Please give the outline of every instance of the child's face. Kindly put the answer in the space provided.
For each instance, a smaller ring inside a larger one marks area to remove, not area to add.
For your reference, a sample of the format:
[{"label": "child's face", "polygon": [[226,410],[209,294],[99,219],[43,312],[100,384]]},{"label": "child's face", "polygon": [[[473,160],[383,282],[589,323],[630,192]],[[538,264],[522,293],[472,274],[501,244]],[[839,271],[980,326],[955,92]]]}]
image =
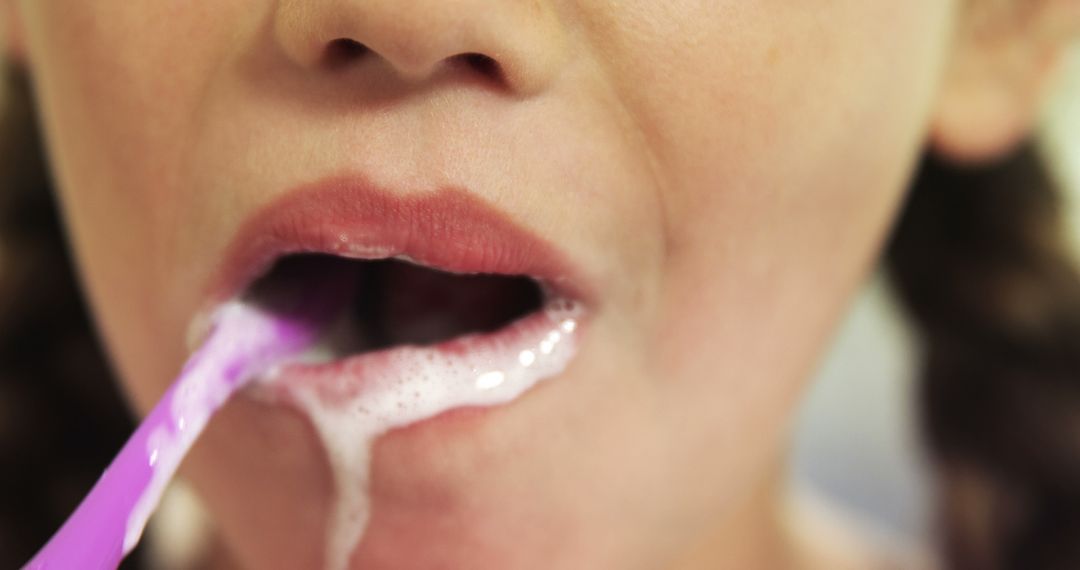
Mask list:
[{"label": "child's face", "polygon": [[[781,462],[787,417],[853,288],[873,260],[926,135],[952,25],[953,3],[936,0],[491,1],[191,0],[184,2],[25,0],[20,5],[27,65],[33,78],[64,210],[89,295],[125,386],[142,411],[159,397],[186,357],[185,330],[225,270],[222,259],[244,221],[303,184],[354,174],[402,196],[458,186],[559,250],[596,294],[580,352],[569,370],[514,403],[453,430],[431,427],[390,433],[374,451],[371,526],[353,561],[393,567],[506,568],[655,568],[725,524]],[[215,421],[185,466],[236,552],[251,568],[308,567],[322,554],[322,531],[333,493],[323,452],[305,418],[289,408],[240,397]],[[467,51],[491,56],[505,71],[502,83],[444,59]],[[360,41],[376,53],[332,65],[318,56],[338,37]]]}]

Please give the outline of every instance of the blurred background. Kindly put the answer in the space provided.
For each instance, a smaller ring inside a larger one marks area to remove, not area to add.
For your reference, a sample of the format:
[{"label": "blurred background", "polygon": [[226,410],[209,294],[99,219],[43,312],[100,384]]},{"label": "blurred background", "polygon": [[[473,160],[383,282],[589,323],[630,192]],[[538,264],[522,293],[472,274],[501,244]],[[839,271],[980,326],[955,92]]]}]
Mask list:
[{"label": "blurred background", "polygon": [[[918,356],[914,331],[904,315],[885,276],[878,272],[865,286],[850,311],[809,390],[794,431],[790,477],[794,492],[819,507],[830,509],[844,523],[867,529],[882,548],[899,552],[926,550],[935,543],[933,508],[937,489],[921,448],[917,412]],[[1080,261],[1080,49],[1074,49],[1045,115],[1038,142],[1067,193],[1070,236],[1073,255]]]}]

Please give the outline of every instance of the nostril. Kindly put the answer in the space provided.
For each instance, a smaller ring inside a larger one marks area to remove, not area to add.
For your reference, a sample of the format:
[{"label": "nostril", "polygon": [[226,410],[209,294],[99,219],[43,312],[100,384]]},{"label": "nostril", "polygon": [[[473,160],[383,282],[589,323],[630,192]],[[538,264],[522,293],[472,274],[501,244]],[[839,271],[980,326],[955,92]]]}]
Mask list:
[{"label": "nostril", "polygon": [[324,57],[327,64],[333,67],[350,63],[364,56],[371,51],[366,45],[351,39],[345,38],[340,38],[329,42],[326,48]]},{"label": "nostril", "polygon": [[453,57],[453,59],[486,78],[497,81],[502,81],[502,77],[503,73],[500,64],[494,59],[486,55],[479,53],[463,53]]},{"label": "nostril", "polygon": [[[327,43],[324,49],[322,57],[324,65],[330,68],[338,68],[348,66],[370,55],[380,55],[363,43],[349,38],[338,38]],[[469,52],[456,54],[443,61],[451,67],[463,68],[469,72],[497,84],[502,83],[505,79],[501,64],[493,58],[481,53]]]}]

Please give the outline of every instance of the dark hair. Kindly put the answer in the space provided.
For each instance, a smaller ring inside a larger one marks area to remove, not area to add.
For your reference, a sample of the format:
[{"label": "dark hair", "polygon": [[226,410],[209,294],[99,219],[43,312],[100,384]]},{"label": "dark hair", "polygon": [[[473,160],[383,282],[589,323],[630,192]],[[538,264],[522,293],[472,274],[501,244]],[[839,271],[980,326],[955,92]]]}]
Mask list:
[{"label": "dark hair", "polygon": [[960,168],[928,156],[924,161],[886,256],[895,287],[919,331],[924,355],[921,388],[923,430],[940,476],[945,554],[953,569],[1080,568],[1080,282],[1066,246],[1063,200],[1036,149],[1030,143],[999,163],[978,169]]},{"label": "dark hair", "polygon": [[[1080,284],[1064,246],[1061,200],[1031,145],[998,164],[978,169],[962,169],[928,157],[924,161],[886,255],[897,290],[921,333],[925,357],[922,386],[925,435],[940,472],[943,487],[941,509],[947,564],[955,569],[1080,568]],[[9,92],[0,121],[0,456],[11,466],[0,470],[0,567],[14,567],[26,561],[71,511],[132,428],[78,291],[39,149],[27,81],[17,73],[8,73]]]},{"label": "dark hair", "polygon": [[[10,70],[0,80],[0,88],[7,88],[0,113],[0,457],[3,463],[0,472],[0,568],[18,568],[28,560],[74,509],[133,429],[131,417],[111,376],[78,288],[65,245],[63,229],[49,187],[26,78]],[[139,552],[124,564],[126,568],[138,567]]]}]

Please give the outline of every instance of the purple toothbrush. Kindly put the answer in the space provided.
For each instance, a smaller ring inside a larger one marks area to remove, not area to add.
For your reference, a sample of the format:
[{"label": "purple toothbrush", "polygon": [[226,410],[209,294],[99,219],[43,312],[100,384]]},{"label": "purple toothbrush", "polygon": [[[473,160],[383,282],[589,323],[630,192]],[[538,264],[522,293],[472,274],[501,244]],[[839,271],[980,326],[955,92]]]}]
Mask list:
[{"label": "purple toothbrush", "polygon": [[181,461],[217,409],[254,378],[275,368],[314,343],[326,326],[344,304],[353,282],[349,275],[336,275],[305,291],[296,285],[303,267],[294,267],[284,287],[279,283],[257,292],[258,302],[232,301],[220,307],[213,315],[211,332],[200,348],[190,358],[175,381],[130,438],[68,520],[24,568],[31,569],[114,569],[139,541],[148,519]]}]

